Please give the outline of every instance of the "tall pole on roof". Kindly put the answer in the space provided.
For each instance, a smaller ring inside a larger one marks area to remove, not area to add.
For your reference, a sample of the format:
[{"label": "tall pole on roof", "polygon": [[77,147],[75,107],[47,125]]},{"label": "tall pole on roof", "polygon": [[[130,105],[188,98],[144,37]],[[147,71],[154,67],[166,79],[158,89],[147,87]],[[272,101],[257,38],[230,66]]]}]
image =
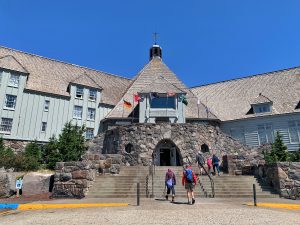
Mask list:
[{"label": "tall pole on roof", "polygon": [[157,41],[158,33],[156,32],[153,33],[154,41],[154,45],[157,45]]}]

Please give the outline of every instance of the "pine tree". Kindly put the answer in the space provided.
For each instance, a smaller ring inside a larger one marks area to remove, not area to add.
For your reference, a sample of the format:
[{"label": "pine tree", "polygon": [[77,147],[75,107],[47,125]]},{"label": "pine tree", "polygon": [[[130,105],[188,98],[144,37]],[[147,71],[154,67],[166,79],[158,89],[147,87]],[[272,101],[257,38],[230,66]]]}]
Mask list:
[{"label": "pine tree", "polygon": [[284,144],[279,133],[280,132],[277,132],[275,140],[273,144],[272,143],[272,148],[271,155],[276,158],[276,161],[283,162],[287,161],[288,159],[289,154],[288,153],[287,148]]}]

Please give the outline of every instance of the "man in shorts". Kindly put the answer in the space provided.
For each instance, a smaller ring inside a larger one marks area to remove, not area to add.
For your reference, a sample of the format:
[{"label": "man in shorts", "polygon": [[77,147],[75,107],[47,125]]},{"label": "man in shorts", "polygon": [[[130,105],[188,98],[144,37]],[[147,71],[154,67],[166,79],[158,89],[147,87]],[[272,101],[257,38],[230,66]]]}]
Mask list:
[{"label": "man in shorts", "polygon": [[191,166],[187,165],[186,164],[184,171],[183,170],[182,185],[186,187],[185,188],[187,192],[188,204],[190,205],[195,203],[194,190],[197,180],[197,178],[194,172],[193,171]]}]

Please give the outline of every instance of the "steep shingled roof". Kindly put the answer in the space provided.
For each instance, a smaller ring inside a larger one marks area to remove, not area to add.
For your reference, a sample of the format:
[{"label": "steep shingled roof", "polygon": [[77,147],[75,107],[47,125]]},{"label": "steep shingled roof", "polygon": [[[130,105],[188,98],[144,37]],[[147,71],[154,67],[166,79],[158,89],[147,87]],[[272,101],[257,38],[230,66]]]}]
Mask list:
[{"label": "steep shingled roof", "polygon": [[[165,93],[169,91],[173,91],[177,94],[179,90],[181,94],[182,93],[186,92],[188,102],[188,106],[186,108],[186,118],[198,118],[197,98],[177,77],[162,61],[159,57],[155,57],[144,67],[132,81],[125,93],[113,110],[105,118],[116,118],[127,117],[131,114],[132,109],[123,108],[123,99],[129,102],[133,103],[133,95],[145,91],[156,91],[162,93],[162,91]],[[199,118],[207,118],[207,115],[205,110],[205,106],[201,103],[199,106]],[[212,119],[217,119],[215,115],[209,113],[208,118]],[[162,87],[163,84],[166,84],[166,86]],[[173,90],[168,90],[169,87]],[[160,88],[164,88],[161,91]]]},{"label": "steep shingled roof", "polygon": [[[11,56],[17,60],[28,72],[29,74],[27,82],[26,89],[36,91],[64,96],[69,96],[67,90],[68,84],[78,78],[80,83],[80,76],[85,73],[101,87],[103,87],[102,102],[106,104],[113,105],[117,103],[131,81],[126,78],[121,77],[107,73],[59,61],[39,56],[0,46],[0,58]],[[1,67],[5,67],[12,66],[6,60]],[[83,81],[82,85],[85,85],[87,81]],[[16,70],[19,68],[13,68],[10,70]]]},{"label": "steep shingled roof", "polygon": [[16,58],[14,56],[10,55],[7,55],[0,58],[0,68],[9,69],[7,70],[15,71],[23,73],[28,73],[28,72],[23,66],[20,62],[18,62]]},{"label": "steep shingled roof", "polygon": [[99,84],[86,73],[79,75],[76,79],[70,82],[70,83],[75,84],[84,85],[82,86],[92,87],[96,89],[101,90],[103,89]]},{"label": "steep shingled roof", "polygon": [[253,76],[232,80],[217,83],[191,88],[192,92],[203,101],[207,99],[208,101],[207,105],[212,112],[222,121],[241,119],[255,117],[255,114],[247,114],[254,99],[261,93],[265,96],[264,101],[267,99],[273,103],[273,107],[271,115],[300,112],[300,110],[295,108],[300,98],[300,67],[288,69]]}]

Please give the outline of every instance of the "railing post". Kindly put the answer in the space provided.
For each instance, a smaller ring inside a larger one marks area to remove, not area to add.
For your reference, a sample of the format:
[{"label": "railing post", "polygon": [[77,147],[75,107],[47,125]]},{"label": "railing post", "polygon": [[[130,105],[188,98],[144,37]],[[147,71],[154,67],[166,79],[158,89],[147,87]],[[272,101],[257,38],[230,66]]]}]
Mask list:
[{"label": "railing post", "polygon": [[257,202],[256,193],[256,186],[257,185],[253,184],[253,196],[254,202],[254,206],[257,206]]},{"label": "railing post", "polygon": [[137,206],[140,206],[140,184],[138,181],[137,186]]}]

